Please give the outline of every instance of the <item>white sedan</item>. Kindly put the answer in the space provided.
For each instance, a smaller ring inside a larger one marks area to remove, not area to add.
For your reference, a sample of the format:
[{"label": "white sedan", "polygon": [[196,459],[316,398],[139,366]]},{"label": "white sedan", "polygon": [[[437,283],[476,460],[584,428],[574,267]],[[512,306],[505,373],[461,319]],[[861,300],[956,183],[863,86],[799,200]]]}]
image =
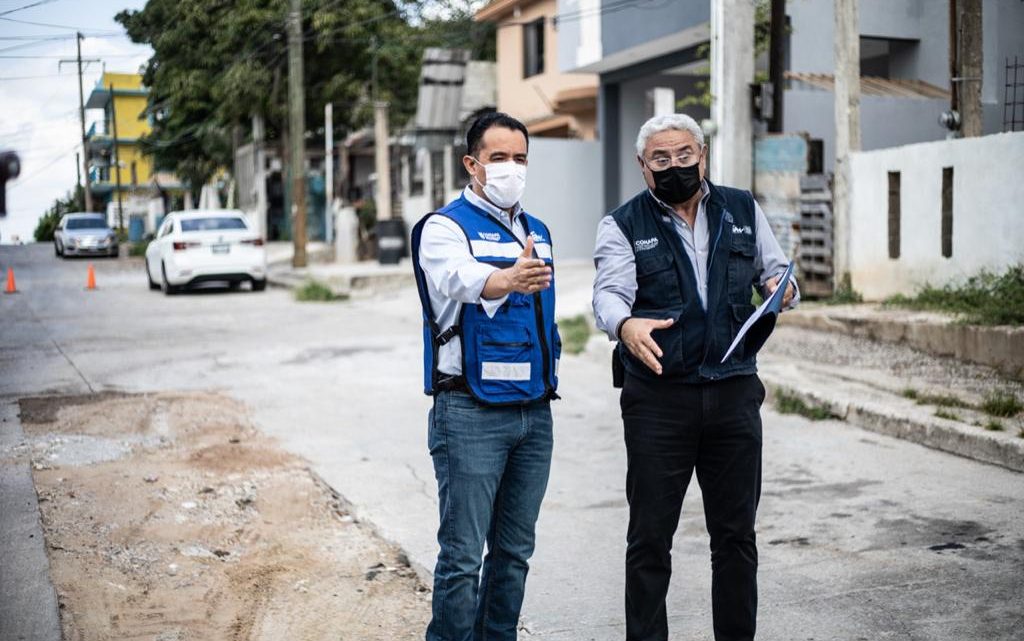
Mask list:
[{"label": "white sedan", "polygon": [[251,227],[244,214],[236,210],[194,210],[170,213],[166,216],[155,237],[146,249],[145,262],[150,289],[162,289],[168,296],[190,286],[207,282],[226,282],[234,289],[247,280],[255,292],[266,288],[266,254],[262,239]]}]

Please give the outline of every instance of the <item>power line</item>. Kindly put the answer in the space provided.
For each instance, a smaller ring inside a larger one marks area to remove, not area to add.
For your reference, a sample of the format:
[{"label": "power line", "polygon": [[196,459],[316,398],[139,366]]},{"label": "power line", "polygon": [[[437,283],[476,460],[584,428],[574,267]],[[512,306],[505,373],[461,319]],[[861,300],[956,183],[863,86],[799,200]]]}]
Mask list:
[{"label": "power line", "polygon": [[[21,24],[53,28],[68,29],[75,31],[84,31],[85,29],[81,27],[41,22],[29,21],[5,17],[0,17],[0,20]],[[110,30],[102,30],[103,33],[115,34],[120,32]]]},{"label": "power line", "polygon": [[38,0],[38,1],[12,9],[6,11],[0,12],[0,16],[3,16],[20,11],[34,7],[54,2],[57,0]]},{"label": "power line", "polygon": [[[0,40],[29,41],[48,41],[71,40],[78,36],[75,32],[70,34],[24,34],[8,36],[0,36]],[[105,39],[123,37],[127,37],[126,33],[111,31],[89,31],[82,34],[87,38]]]},{"label": "power line", "polygon": [[[65,59],[67,56],[59,55],[0,55],[0,59]],[[144,53],[139,53],[137,54],[110,54],[102,55],[103,58],[133,58],[148,55]]]},{"label": "power line", "polygon": [[0,81],[14,81],[27,80],[42,79],[64,77],[68,77],[68,74],[59,74],[36,75],[26,76],[16,76],[0,77]]}]

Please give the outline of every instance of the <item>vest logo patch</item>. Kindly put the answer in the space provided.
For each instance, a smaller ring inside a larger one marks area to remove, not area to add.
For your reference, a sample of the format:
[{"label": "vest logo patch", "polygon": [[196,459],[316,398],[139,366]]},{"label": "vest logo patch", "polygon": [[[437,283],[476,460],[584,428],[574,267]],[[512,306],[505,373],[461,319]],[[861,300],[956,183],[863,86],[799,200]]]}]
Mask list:
[{"label": "vest logo patch", "polygon": [[531,236],[536,243],[546,243],[547,241],[544,236],[532,230],[529,235]]},{"label": "vest logo patch", "polygon": [[734,234],[740,234],[753,235],[752,227],[748,225],[741,227],[733,225],[732,230]]},{"label": "vest logo patch", "polygon": [[478,234],[482,240],[494,242],[501,242],[501,234],[497,232],[478,232]]},{"label": "vest logo patch", "polygon": [[647,239],[635,240],[634,243],[635,252],[638,252],[651,250],[657,247],[659,243],[658,237]]}]

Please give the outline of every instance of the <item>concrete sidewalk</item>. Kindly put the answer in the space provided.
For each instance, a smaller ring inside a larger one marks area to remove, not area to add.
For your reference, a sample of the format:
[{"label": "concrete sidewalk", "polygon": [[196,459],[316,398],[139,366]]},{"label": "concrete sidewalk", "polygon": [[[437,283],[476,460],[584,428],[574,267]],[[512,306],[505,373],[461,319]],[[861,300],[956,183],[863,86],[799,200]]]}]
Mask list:
[{"label": "concrete sidewalk", "polygon": [[832,306],[813,304],[802,304],[798,309],[780,316],[780,324],[838,333],[892,343],[902,343],[924,352],[940,356],[947,356],[994,368],[1006,376],[1024,381],[1024,327],[968,325],[958,322],[956,317],[946,314],[890,308],[875,304]]}]

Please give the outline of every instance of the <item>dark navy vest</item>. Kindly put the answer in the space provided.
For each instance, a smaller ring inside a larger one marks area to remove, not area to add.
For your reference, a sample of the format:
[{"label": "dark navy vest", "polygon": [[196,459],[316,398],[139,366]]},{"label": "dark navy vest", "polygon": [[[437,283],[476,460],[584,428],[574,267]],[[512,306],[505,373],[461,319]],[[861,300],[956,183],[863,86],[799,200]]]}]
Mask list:
[{"label": "dark navy vest", "polygon": [[[491,319],[480,305],[462,304],[456,325],[442,332],[431,307],[424,274],[419,263],[419,246],[424,224],[433,215],[443,215],[455,221],[463,230],[475,259],[502,269],[513,266],[524,247],[509,228],[461,196],[440,210],[426,215],[413,228],[411,241],[413,265],[424,317],[424,390],[427,395],[436,394],[442,374],[437,370],[439,349],[457,335],[461,338],[463,375],[470,392],[479,402],[490,405],[522,404],[555,397],[558,381],[557,372],[561,343],[554,317],[554,276],[549,288],[531,295],[512,292]],[[521,217],[527,234],[533,238],[535,257],[543,259],[554,270],[549,231],[542,222],[524,212]]]},{"label": "dark navy vest", "polygon": [[694,270],[669,216],[648,191],[643,191],[610,214],[621,229],[634,251],[638,289],[631,313],[633,317],[659,319],[672,318],[676,322],[668,328],[654,331],[651,335],[663,352],[663,373],[659,378],[620,343],[616,351],[630,375],[646,378],[672,379],[687,383],[697,383],[757,372],[755,354],[746,354],[742,342],[724,364],[720,361],[742,325],[753,312],[752,289],[757,277],[754,267],[756,251],[755,210],[750,192],[708,184],[710,192],[705,208],[711,242],[707,273],[707,311],[701,307]]}]

